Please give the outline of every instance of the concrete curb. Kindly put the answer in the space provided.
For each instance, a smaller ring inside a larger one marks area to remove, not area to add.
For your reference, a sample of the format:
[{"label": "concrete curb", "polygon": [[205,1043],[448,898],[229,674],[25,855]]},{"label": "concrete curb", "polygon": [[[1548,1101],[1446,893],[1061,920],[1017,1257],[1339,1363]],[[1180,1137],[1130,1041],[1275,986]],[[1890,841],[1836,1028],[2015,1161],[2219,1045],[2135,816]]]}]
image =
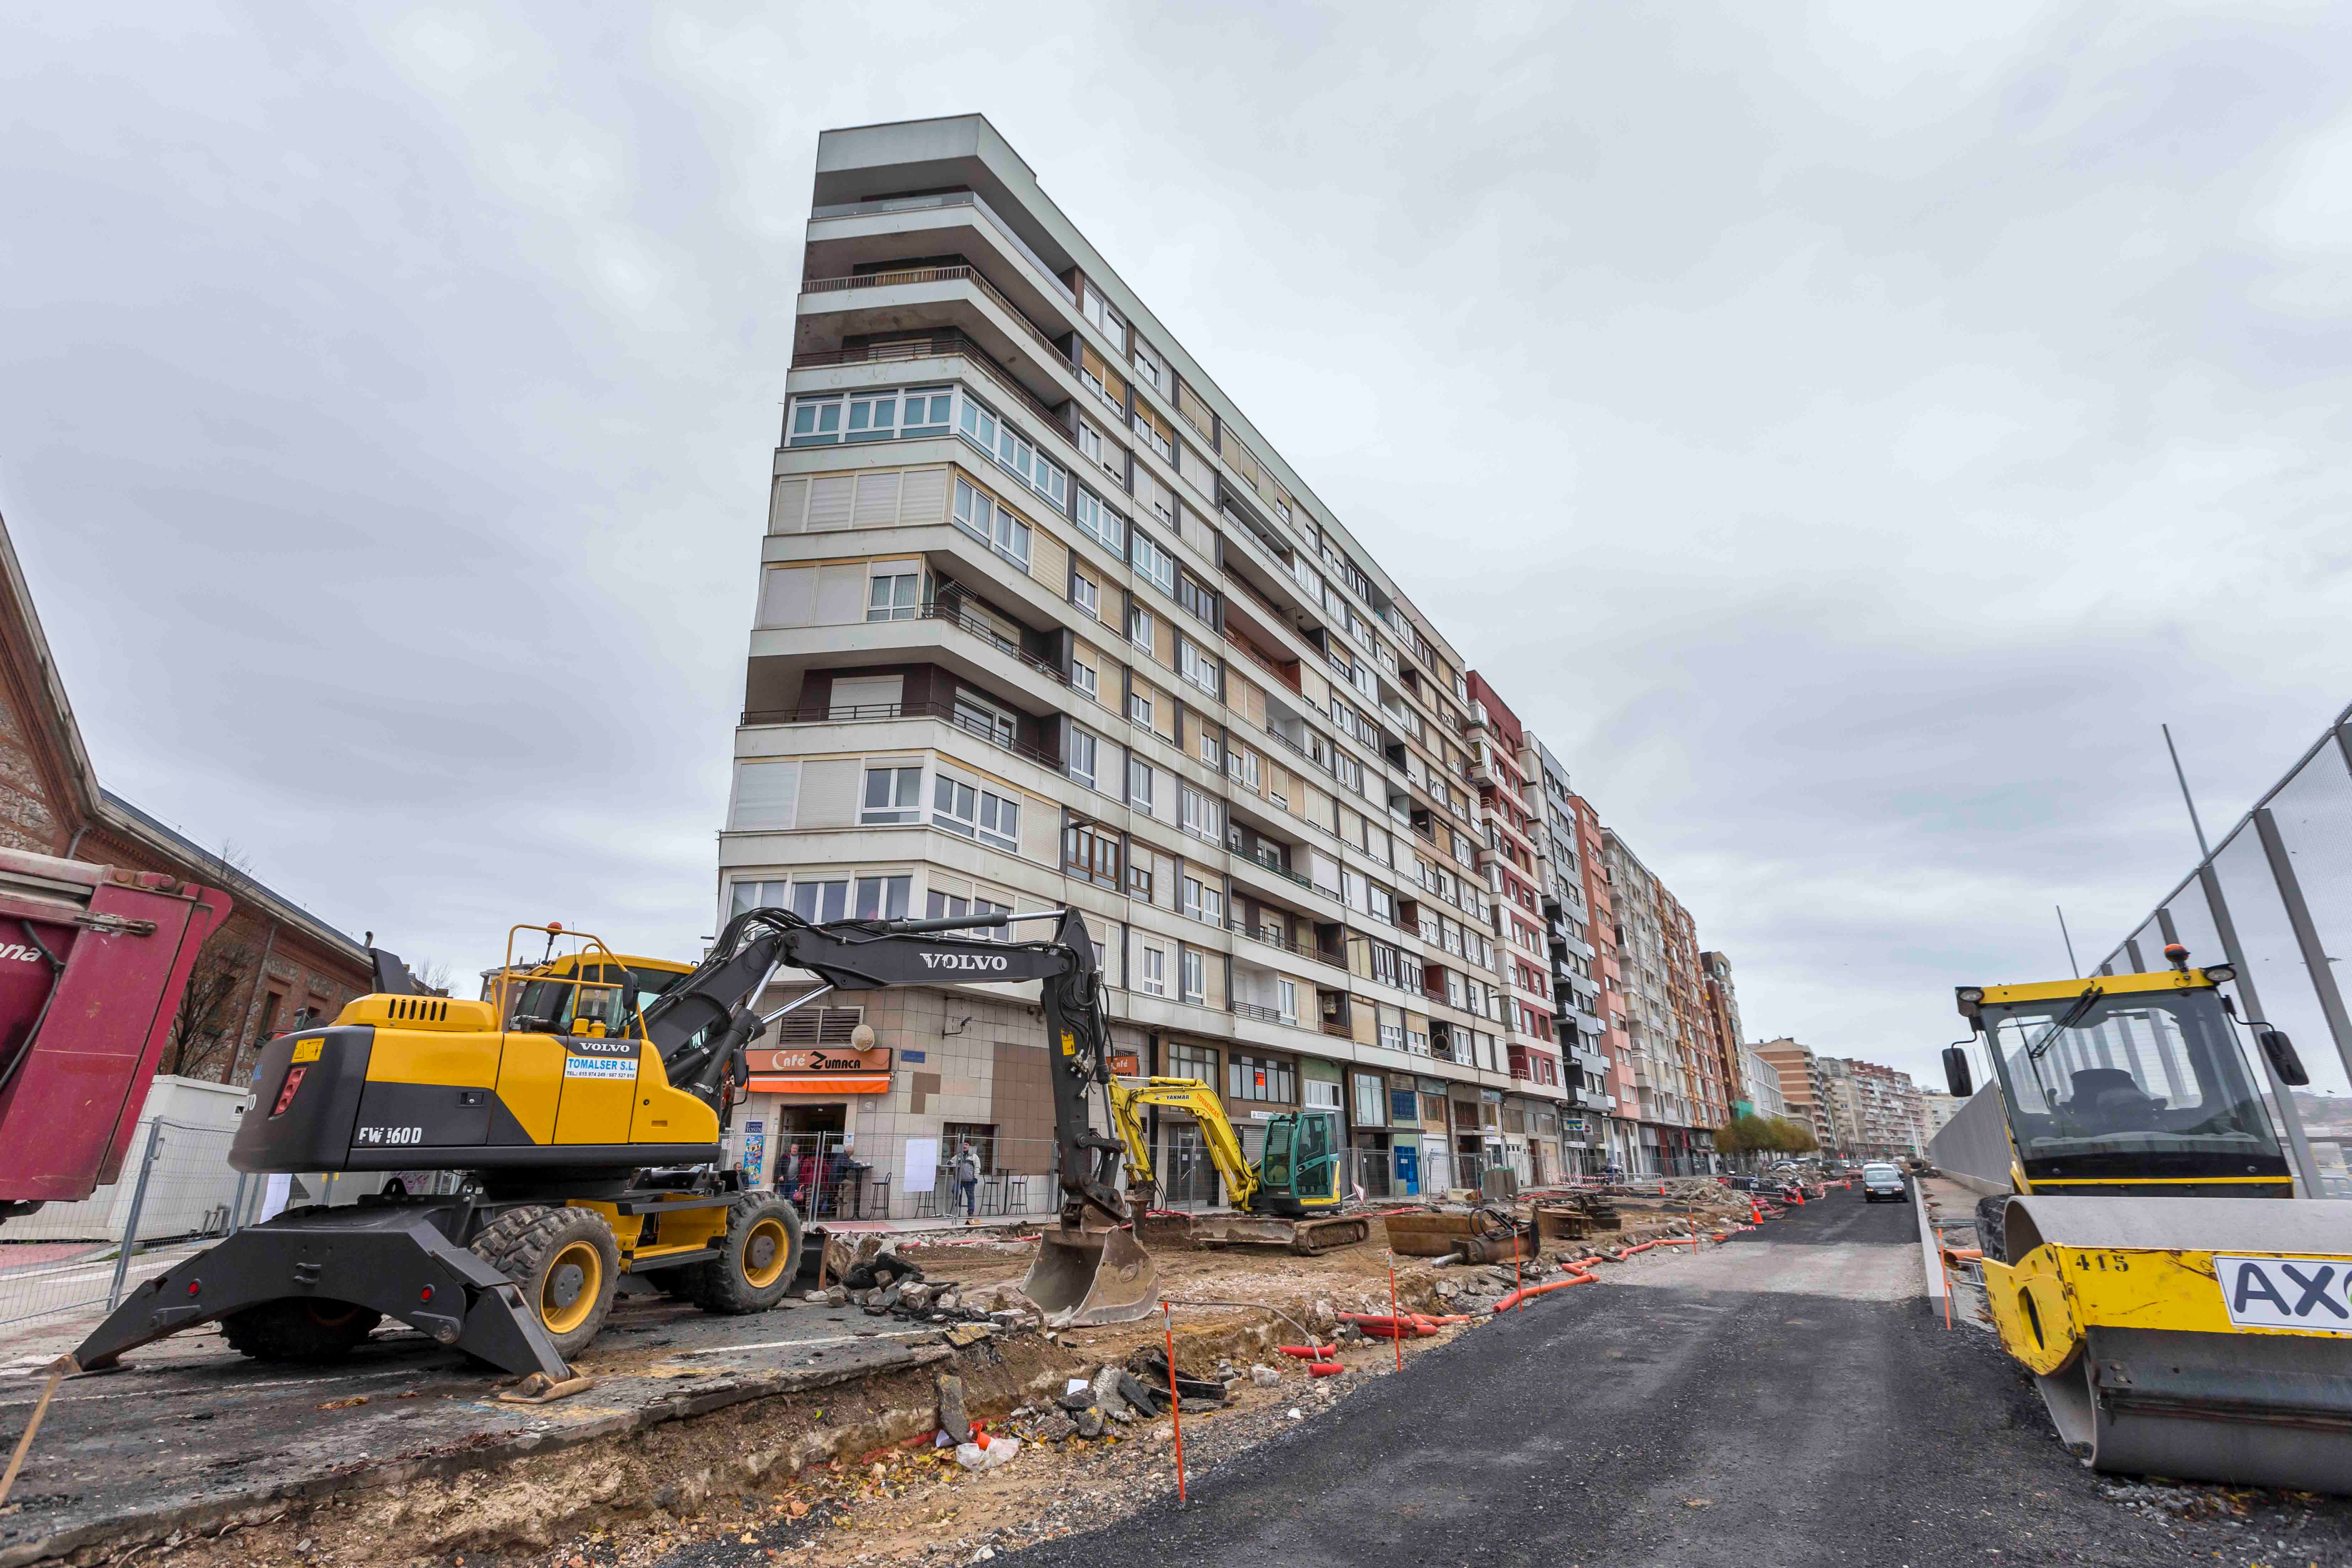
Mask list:
[{"label": "concrete curb", "polygon": [[1919,1231],[1923,1270],[1927,1291],[1926,1302],[1930,1314],[1940,1319],[1945,1311],[1946,1287],[1936,1235],[1928,1219],[1924,1200],[1924,1191],[1916,1177],[1908,1181]]},{"label": "concrete curb", "polygon": [[908,1346],[905,1353],[881,1363],[754,1375],[564,1428],[518,1433],[499,1441],[380,1464],[361,1464],[310,1480],[257,1488],[245,1493],[144,1510],[131,1510],[107,1520],[85,1522],[0,1551],[0,1568],[14,1568],[60,1556],[92,1542],[138,1534],[156,1538],[190,1528],[215,1526],[260,1516],[273,1506],[361,1488],[391,1486],[488,1468],[534,1453],[558,1451],[761,1399],[799,1393],[938,1364],[954,1355],[945,1345]]}]

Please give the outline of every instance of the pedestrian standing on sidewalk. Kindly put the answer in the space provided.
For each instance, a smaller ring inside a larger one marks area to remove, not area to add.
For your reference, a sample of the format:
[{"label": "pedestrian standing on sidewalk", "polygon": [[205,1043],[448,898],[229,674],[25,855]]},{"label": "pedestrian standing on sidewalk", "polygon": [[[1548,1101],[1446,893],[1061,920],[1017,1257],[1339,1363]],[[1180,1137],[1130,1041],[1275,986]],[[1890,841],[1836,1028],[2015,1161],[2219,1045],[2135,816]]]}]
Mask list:
[{"label": "pedestrian standing on sidewalk", "polygon": [[955,1180],[966,1212],[967,1224],[974,1223],[976,1215],[976,1193],[980,1171],[979,1161],[968,1140],[960,1143],[954,1164]]}]

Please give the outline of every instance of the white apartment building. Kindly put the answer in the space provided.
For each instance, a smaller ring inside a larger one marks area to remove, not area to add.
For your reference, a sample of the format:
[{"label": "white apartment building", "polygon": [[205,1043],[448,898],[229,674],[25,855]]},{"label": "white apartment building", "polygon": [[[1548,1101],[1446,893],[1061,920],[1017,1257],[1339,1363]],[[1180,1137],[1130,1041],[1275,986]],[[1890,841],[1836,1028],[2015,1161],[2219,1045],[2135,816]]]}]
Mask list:
[{"label": "white apartment building", "polygon": [[1739,1048],[1744,1081],[1744,1096],[1754,1108],[1754,1114],[1763,1118],[1788,1117],[1788,1103],[1782,1093],[1779,1070],[1752,1046],[1743,1044]]},{"label": "white apartment building", "polygon": [[[1538,1182],[1560,1173],[1559,1050],[1504,994],[1500,889],[1474,771],[1474,722],[1462,658],[1102,258],[984,118],[965,116],[825,132],[820,140],[784,417],[769,497],[718,891],[721,914],[765,902],[818,919],[1077,906],[1100,946],[1123,1070],[1206,1078],[1241,1127],[1299,1105],[1342,1111],[1350,1179],[1376,1195],[1460,1185],[1497,1163]],[[873,1213],[936,1213],[937,1167],[970,1139],[986,1165],[985,1201],[1015,1212],[1053,1207],[1051,1104],[1034,989],[958,986],[864,994],[790,1017],[754,1050],[753,1100],[738,1119],[743,1163],[790,1189],[821,1159],[829,1195]],[[1161,1111],[1152,1138],[1172,1202],[1214,1201],[1195,1128]],[[860,1022],[876,1032],[870,1049],[846,1050]]]}]

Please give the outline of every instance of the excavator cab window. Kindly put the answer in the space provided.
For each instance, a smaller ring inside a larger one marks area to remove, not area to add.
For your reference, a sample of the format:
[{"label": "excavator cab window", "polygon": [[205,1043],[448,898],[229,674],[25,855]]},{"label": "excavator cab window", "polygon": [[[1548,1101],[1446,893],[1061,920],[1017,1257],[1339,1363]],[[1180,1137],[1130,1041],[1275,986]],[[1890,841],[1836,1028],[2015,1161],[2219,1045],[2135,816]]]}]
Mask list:
[{"label": "excavator cab window", "polygon": [[629,1033],[638,1014],[682,978],[678,973],[660,970],[635,970],[592,963],[578,979],[571,974],[531,978],[518,988],[506,1026],[513,1031],[579,1036],[594,1033],[597,1024],[607,1037]]},{"label": "excavator cab window", "polygon": [[1261,1184],[1269,1189],[1277,1192],[1289,1191],[1292,1181],[1292,1154],[1295,1128],[1289,1118],[1269,1123],[1266,1132],[1263,1154],[1259,1165]]},{"label": "excavator cab window", "polygon": [[1297,1174],[1295,1195],[1303,1200],[1328,1199],[1335,1196],[1336,1169],[1332,1118],[1308,1112],[1299,1118],[1295,1157]]}]

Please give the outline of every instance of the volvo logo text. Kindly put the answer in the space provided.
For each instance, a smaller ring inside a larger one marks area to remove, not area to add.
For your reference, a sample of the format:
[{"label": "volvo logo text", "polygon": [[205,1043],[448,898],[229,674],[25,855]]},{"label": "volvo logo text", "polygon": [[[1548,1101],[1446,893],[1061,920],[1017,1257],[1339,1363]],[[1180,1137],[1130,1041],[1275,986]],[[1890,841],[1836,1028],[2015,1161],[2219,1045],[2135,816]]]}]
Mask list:
[{"label": "volvo logo text", "polygon": [[1005,971],[1008,967],[1008,958],[1000,955],[922,953],[919,955],[927,968],[936,970],[944,969],[968,971]]}]

